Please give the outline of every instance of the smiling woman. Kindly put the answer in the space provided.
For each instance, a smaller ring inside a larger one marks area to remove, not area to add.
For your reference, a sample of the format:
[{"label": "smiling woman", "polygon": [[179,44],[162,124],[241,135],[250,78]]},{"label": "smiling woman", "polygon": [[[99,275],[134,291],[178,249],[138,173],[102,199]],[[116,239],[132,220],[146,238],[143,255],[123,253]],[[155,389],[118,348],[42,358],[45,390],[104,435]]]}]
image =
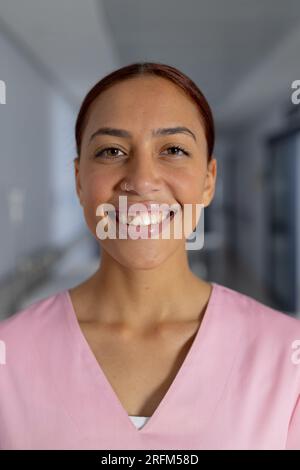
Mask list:
[{"label": "smiling woman", "polygon": [[[197,277],[189,268],[184,236],[176,237],[176,224],[184,226],[189,218],[191,230],[198,225],[198,215],[186,210],[190,206],[208,207],[215,193],[217,162],[213,156],[214,128],[211,110],[204,96],[191,79],[175,68],[164,64],[141,62],[124,67],[101,79],[86,96],[79,111],[75,129],[77,150],[74,166],[76,190],[88,228],[101,246],[101,260],[95,273],[81,284],[35,303],[0,324],[0,337],[5,342],[8,360],[1,373],[0,416],[0,447],[7,449],[300,449],[300,367],[292,359],[292,346],[300,336],[300,322],[229,288]],[[112,216],[115,212],[115,222],[130,236],[132,227],[138,236],[98,238],[99,219],[107,224]],[[158,236],[140,237],[145,227],[148,234]],[[122,198],[126,199],[126,210],[122,205]]]},{"label": "smiling woman", "polygon": [[[101,204],[112,204],[116,210],[116,226],[120,229],[120,221],[126,220],[129,214],[119,214],[118,209],[120,196],[127,196],[129,209],[137,203],[147,206],[130,225],[135,225],[138,219],[137,230],[142,236],[128,236],[131,227],[124,227],[124,236],[117,239],[111,235],[108,239],[102,240],[103,253],[102,268],[106,265],[105,259],[108,254],[120,264],[146,270],[160,266],[163,271],[174,261],[177,270],[178,255],[181,259],[188,279],[191,275],[186,262],[185,239],[176,236],[178,225],[191,227],[190,234],[198,223],[197,213],[191,214],[191,220],[187,223],[188,211],[182,210],[189,205],[208,206],[214,195],[216,172],[216,161],[212,156],[214,141],[214,126],[211,110],[203,94],[189,78],[174,68],[163,64],[142,63],[128,66],[112,73],[96,84],[85,97],[79,112],[75,128],[77,151],[77,156],[74,161],[77,193],[84,210],[87,225],[95,236],[97,222],[104,223],[110,219],[100,220],[96,208]],[[163,213],[162,204],[170,206],[176,205],[181,208],[181,222],[179,216],[174,221],[171,216],[162,224]],[[208,296],[210,285],[202,282],[201,287],[206,289],[204,298]],[[151,207],[156,213],[151,215],[160,219],[155,224],[150,214]],[[192,276],[194,286],[199,286],[199,280]],[[147,243],[143,242],[142,232],[146,235]],[[131,186],[129,193],[122,188]],[[169,263],[161,265],[167,258]]]}]

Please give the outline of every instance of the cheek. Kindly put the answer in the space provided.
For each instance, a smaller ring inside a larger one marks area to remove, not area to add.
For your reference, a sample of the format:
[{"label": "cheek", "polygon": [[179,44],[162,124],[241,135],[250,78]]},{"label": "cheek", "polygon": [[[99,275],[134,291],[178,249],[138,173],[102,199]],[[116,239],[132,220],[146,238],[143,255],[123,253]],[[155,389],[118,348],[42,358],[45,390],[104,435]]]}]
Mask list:
[{"label": "cheek", "polygon": [[176,198],[181,204],[190,203],[200,203],[202,199],[203,190],[204,186],[204,179],[203,172],[197,170],[193,171],[185,172],[183,171],[176,175],[170,176],[169,180],[176,193]]},{"label": "cheek", "polygon": [[87,171],[82,175],[83,203],[84,201],[83,210],[85,219],[88,226],[93,235],[96,236],[96,230],[97,224],[100,219],[97,215],[97,207],[101,204],[111,199],[112,193],[112,188],[113,186],[110,179],[105,176],[98,171]]},{"label": "cheek", "polygon": [[105,202],[111,198],[113,184],[111,181],[111,179],[99,172],[95,171],[84,174],[84,178],[84,185],[83,185],[84,199],[87,206],[90,206],[90,208],[94,208],[101,203]]},{"label": "cheek", "polygon": [[174,190],[174,194],[177,200],[183,207],[184,220],[182,222],[182,227],[186,234],[190,234],[196,227],[200,219],[203,209],[201,205],[203,201],[204,179],[205,181],[204,170],[202,171],[194,168],[194,171],[190,171],[186,172],[182,171],[181,174],[173,175],[172,182],[172,186]]}]

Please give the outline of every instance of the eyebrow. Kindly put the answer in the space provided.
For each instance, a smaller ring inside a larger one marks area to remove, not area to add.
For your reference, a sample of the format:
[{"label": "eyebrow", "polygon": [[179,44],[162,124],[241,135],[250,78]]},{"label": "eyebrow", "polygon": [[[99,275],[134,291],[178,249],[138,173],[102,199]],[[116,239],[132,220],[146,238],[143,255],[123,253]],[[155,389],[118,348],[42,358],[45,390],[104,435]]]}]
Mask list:
[{"label": "eyebrow", "polygon": [[[173,128],[159,128],[152,131],[152,136],[155,137],[166,135],[171,135],[175,134],[182,133],[186,134],[190,136],[196,141],[196,136],[191,130],[186,127],[182,126],[178,126]],[[100,128],[91,135],[89,142],[94,138],[99,135],[107,135],[119,137],[124,138],[131,138],[132,136],[131,132],[121,129],[107,127]]]}]

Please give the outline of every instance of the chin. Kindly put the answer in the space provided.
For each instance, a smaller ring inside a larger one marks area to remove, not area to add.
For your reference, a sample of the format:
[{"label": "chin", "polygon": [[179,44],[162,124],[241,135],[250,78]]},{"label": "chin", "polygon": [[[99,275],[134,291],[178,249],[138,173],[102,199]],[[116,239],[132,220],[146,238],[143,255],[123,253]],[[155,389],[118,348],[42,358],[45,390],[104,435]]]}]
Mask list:
[{"label": "chin", "polygon": [[117,262],[128,269],[143,270],[149,270],[158,267],[164,263],[167,259],[171,257],[175,250],[178,249],[178,243],[175,245],[168,240],[166,245],[159,240],[149,241],[151,240],[138,241],[138,240],[129,242],[124,240],[123,243],[115,242],[109,246],[103,243],[102,246],[105,251]]}]

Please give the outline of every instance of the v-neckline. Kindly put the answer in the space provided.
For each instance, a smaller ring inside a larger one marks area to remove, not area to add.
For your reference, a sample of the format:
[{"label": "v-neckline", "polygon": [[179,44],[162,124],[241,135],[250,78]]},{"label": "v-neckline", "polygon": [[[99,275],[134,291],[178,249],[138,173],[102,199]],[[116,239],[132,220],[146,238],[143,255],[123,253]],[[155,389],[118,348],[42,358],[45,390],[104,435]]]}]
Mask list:
[{"label": "v-neckline", "polygon": [[185,358],[177,372],[171,384],[156,408],[144,425],[139,429],[135,426],[103,370],[89,344],[80,326],[68,288],[62,292],[66,303],[66,311],[72,331],[87,357],[90,361],[97,380],[99,383],[99,388],[104,385],[106,389],[107,395],[114,403],[126,425],[134,432],[141,434],[146,433],[157,421],[170,401],[170,398],[176,391],[180,382],[196,354],[199,345],[203,337],[205,337],[211,318],[217,295],[218,284],[214,282],[210,282],[212,288],[210,294],[202,320],[197,330],[193,341]]}]

